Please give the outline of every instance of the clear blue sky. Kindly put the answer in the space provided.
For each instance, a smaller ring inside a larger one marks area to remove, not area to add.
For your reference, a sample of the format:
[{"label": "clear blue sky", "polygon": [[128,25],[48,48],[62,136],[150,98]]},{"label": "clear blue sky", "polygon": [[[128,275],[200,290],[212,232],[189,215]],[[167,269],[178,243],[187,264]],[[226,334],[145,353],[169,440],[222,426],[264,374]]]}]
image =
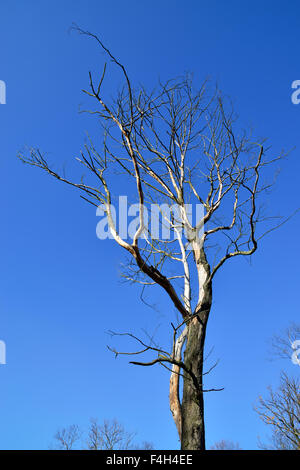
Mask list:
[{"label": "clear blue sky", "polygon": [[[105,346],[111,342],[106,330],[141,332],[141,327],[151,330],[161,324],[162,332],[175,315],[163,295],[157,295],[158,313],[141,304],[136,287],[121,284],[118,277],[119,265],[124,253],[110,241],[98,241],[95,232],[97,220],[94,208],[80,199],[77,193],[37,170],[22,165],[15,154],[26,145],[39,146],[58,167],[66,166],[69,172],[77,171],[73,162],[84,142],[85,131],[93,127],[93,122],[78,112],[78,106],[86,101],[80,90],[88,85],[88,70],[100,70],[105,58],[90,40],[67,31],[73,22],[98,34],[126,66],[131,79],[151,87],[160,78],[170,78],[191,70],[199,84],[208,74],[233,100],[243,125],[254,126],[257,135],[267,136],[275,151],[297,147],[283,166],[279,182],[270,199],[276,213],[285,215],[299,206],[300,107],[291,103],[291,82],[300,78],[299,44],[300,40],[300,6],[297,2],[271,1],[159,1],[45,0],[7,1],[0,2],[0,78],[7,84],[7,105],[0,105],[0,204],[2,227],[0,233],[0,338],[7,343],[7,364],[0,367],[0,449],[47,449],[58,426],[76,423],[85,427],[90,417],[119,419],[129,431],[138,431],[138,440],[151,440],[157,448],[178,448],[177,434],[168,407],[168,374],[161,368],[146,369],[128,365],[128,358],[115,359]],[[209,378],[208,384],[226,391],[206,396],[207,445],[224,438],[239,442],[243,449],[256,449],[258,435],[264,438],[265,430],[252,408],[258,395],[270,384],[276,385],[281,366],[294,373],[296,365],[268,361],[268,339],[299,318],[299,216],[264,240],[250,265],[243,260],[233,260],[215,277],[214,303],[208,330],[208,346],[214,345],[214,359],[220,358],[220,365]],[[118,82],[111,80],[111,94],[115,92]]]}]

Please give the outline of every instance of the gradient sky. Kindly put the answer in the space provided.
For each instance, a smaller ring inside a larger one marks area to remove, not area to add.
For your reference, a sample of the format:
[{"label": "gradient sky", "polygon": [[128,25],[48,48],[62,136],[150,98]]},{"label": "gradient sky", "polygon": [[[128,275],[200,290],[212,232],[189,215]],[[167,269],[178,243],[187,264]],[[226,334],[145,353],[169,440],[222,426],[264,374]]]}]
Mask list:
[{"label": "gradient sky", "polygon": [[[95,127],[92,119],[78,112],[79,105],[87,101],[80,90],[88,86],[88,70],[101,71],[105,58],[93,42],[68,31],[73,22],[97,34],[125,65],[132,80],[152,87],[158,78],[167,79],[191,70],[196,83],[209,76],[233,99],[242,126],[254,126],[256,135],[267,137],[274,153],[296,147],[286,161],[282,162],[279,181],[268,202],[275,214],[289,215],[299,206],[300,106],[291,103],[292,82],[300,78],[300,4],[296,2],[272,1],[167,1],[37,0],[2,0],[0,7],[0,78],[7,84],[7,105],[0,105],[0,200],[2,227],[0,234],[0,338],[7,344],[7,365],[0,365],[0,449],[47,449],[58,427],[74,423],[85,427],[91,417],[120,420],[128,431],[137,431],[137,441],[148,440],[158,449],[178,449],[178,439],[168,406],[168,373],[162,368],[139,368],[128,364],[128,357],[115,358],[105,345],[112,343],[108,330],[141,332],[142,328],[152,331],[160,325],[159,334],[164,335],[175,314],[161,291],[156,292],[157,311],[153,311],[140,301],[138,288],[120,283],[119,266],[125,255],[112,241],[99,241],[95,233],[97,220],[94,208],[83,201],[76,192],[35,169],[22,165],[15,155],[26,145],[40,147],[58,168],[65,167],[69,174],[79,174],[74,159],[83,145],[86,131]],[[221,439],[237,441],[243,449],[257,449],[257,435],[264,437],[267,430],[252,409],[256,399],[270,384],[277,385],[281,368],[298,374],[300,368],[288,362],[269,361],[268,340],[299,318],[298,294],[299,284],[299,216],[295,216],[289,223],[263,240],[250,265],[242,259],[232,260],[215,278],[213,308],[208,328],[208,349],[214,345],[213,358],[221,361],[208,380],[208,385],[226,389],[206,396],[207,447]],[[113,95],[120,83],[113,72],[109,91]]]}]

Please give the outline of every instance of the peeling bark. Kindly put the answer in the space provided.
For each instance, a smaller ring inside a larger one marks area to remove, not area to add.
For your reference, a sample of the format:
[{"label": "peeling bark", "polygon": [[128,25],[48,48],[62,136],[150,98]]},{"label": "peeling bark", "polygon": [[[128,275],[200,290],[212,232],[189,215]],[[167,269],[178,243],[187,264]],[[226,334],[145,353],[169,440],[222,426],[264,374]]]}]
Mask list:
[{"label": "peeling bark", "polygon": [[[170,380],[169,397],[170,407],[180,440],[181,442],[182,432],[182,419],[181,406],[179,394],[180,367],[177,365],[173,365]],[[175,346],[175,361],[181,361],[182,349],[186,339],[187,332],[187,328],[185,328],[181,335],[177,338]]]}]

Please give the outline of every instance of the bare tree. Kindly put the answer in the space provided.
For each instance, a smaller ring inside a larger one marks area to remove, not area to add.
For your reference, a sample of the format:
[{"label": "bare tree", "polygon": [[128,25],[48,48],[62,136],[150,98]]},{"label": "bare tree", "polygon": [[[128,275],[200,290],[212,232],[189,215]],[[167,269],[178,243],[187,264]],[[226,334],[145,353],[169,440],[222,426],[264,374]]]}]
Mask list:
[{"label": "bare tree", "polygon": [[235,443],[231,441],[225,440],[221,440],[217,442],[212,446],[211,446],[210,450],[242,450],[239,445],[238,443]]},{"label": "bare tree", "polygon": [[124,428],[117,420],[106,420],[101,424],[99,424],[97,419],[92,418],[88,429],[87,436],[83,439],[84,434],[77,425],[71,425],[65,428],[58,430],[54,437],[54,438],[59,449],[64,450],[74,450],[74,447],[91,450],[149,450],[153,449],[152,443],[146,441],[141,444],[135,444],[133,441],[137,433],[129,433]]},{"label": "bare tree", "polygon": [[81,432],[78,426],[76,425],[71,425],[66,428],[59,429],[56,433],[54,437],[54,438],[58,445],[59,449],[64,450],[72,450],[76,444],[80,441],[81,436]]},{"label": "bare tree", "polygon": [[[269,393],[267,398],[259,397],[259,403],[256,410],[262,421],[270,427],[272,431],[271,440],[271,446],[268,448],[279,450],[300,450],[300,383],[299,378],[290,377],[286,374],[282,372],[280,379],[280,385],[277,391],[273,391],[272,387],[269,387]],[[269,447],[261,443],[261,447],[267,448]]]},{"label": "bare tree", "polygon": [[[207,324],[211,308],[213,279],[227,261],[240,256],[249,257],[255,252],[262,237],[283,223],[282,219],[274,226],[259,203],[260,197],[273,185],[261,176],[270,177],[269,166],[282,158],[283,154],[267,157],[268,151],[263,140],[254,139],[250,133],[236,131],[236,118],[229,100],[217,89],[210,92],[206,81],[195,91],[189,76],[159,84],[154,91],[149,92],[142,87],[134,88],[125,68],[96,35],[83,31],[77,27],[77,31],[94,39],[124,76],[124,86],[114,99],[106,98],[103,88],[105,83],[106,63],[101,76],[96,82],[89,72],[89,89],[83,91],[94,101],[96,108],[86,111],[97,118],[103,128],[103,148],[99,151],[90,137],[78,159],[88,172],[88,179],[75,182],[53,168],[39,149],[33,149],[19,157],[26,163],[40,168],[59,180],[79,189],[82,198],[95,206],[103,206],[113,239],[127,252],[129,259],[123,276],[128,280],[142,285],[144,289],[156,285],[164,291],[177,313],[178,320],[171,323],[172,346],[168,348],[156,344],[154,338],[142,339],[130,333],[124,333],[141,347],[131,353],[153,352],[154,356],[151,361],[131,361],[134,365],[148,366],[159,364],[171,370],[170,387],[170,408],[180,437],[182,449],[205,449],[204,403],[203,394],[207,391],[204,387],[204,349]],[[114,219],[112,205],[118,189],[115,185],[117,175],[128,182],[128,195],[137,199],[138,213],[135,229],[130,241],[121,234]],[[158,209],[160,228],[158,235],[148,228],[146,217],[154,207]],[[193,222],[188,209],[191,205],[200,207],[204,213]],[[183,393],[180,397],[179,379],[183,378]],[[164,229],[171,233],[170,238],[163,235]]]},{"label": "bare tree", "polygon": [[98,424],[97,420],[92,419],[90,425],[88,436],[87,444],[89,450],[130,450],[135,434],[126,432],[123,427],[119,422],[115,420],[111,421],[105,420],[102,425]]},{"label": "bare tree", "polygon": [[153,450],[154,448],[152,443],[148,441],[142,441],[141,445],[136,445],[134,446],[134,450]]},{"label": "bare tree", "polygon": [[[264,449],[291,450],[300,450],[300,384],[299,377],[288,375],[284,372],[281,372],[280,379],[280,384],[276,392],[269,386],[267,398],[259,397],[258,404],[255,409],[262,421],[271,428],[270,445],[262,443],[259,439],[259,446]],[[274,335],[271,342],[272,346],[272,357],[293,361],[295,365],[295,372],[298,372],[297,368],[300,364],[298,350],[300,350],[300,325],[292,322],[282,335]]]}]

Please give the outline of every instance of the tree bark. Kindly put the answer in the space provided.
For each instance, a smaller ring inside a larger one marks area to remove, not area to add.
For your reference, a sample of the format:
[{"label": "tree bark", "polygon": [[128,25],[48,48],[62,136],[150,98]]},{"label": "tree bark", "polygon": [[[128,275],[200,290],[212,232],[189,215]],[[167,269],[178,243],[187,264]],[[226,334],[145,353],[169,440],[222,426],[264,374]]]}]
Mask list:
[{"label": "tree bark", "polygon": [[[172,413],[175,424],[176,425],[180,441],[182,437],[182,419],[181,406],[179,394],[179,380],[181,371],[179,365],[173,365],[172,369],[172,373],[170,379],[169,399],[170,405],[170,409]],[[177,339],[175,346],[175,359],[180,362],[181,360],[182,349],[186,339],[187,333],[187,328],[185,328],[181,335]]]},{"label": "tree bark", "polygon": [[205,434],[204,411],[203,380],[204,347],[205,341],[207,323],[212,302],[212,290],[211,281],[208,281],[210,269],[203,250],[202,249],[197,261],[198,272],[204,273],[202,277],[203,283],[201,287],[201,294],[199,303],[196,310],[198,313],[193,320],[188,323],[188,328],[186,346],[184,354],[184,363],[187,369],[192,372],[194,380],[190,377],[192,376],[184,371],[183,390],[181,409],[182,431],[181,436],[181,450],[205,450]]},{"label": "tree bark", "polygon": [[198,382],[197,389],[189,374],[185,372],[184,377],[183,394],[181,407],[182,413],[182,425],[181,450],[205,450],[204,404],[203,393],[203,373],[204,343],[205,339],[206,323],[201,323],[197,316],[190,324],[188,330],[188,337],[184,357],[184,362],[187,368],[192,371]]}]

